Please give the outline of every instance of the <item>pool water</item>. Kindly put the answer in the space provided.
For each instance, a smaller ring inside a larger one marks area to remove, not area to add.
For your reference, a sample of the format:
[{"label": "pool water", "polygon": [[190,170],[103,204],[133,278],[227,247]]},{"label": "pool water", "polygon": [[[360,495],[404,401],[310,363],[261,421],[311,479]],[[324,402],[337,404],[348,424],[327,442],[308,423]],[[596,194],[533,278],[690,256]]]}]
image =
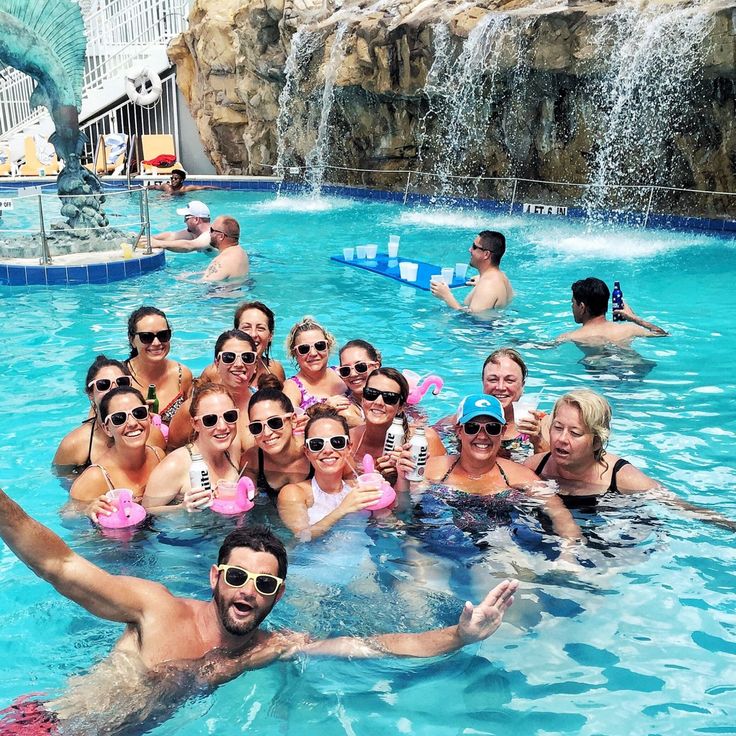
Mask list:
[{"label": "pool water", "polygon": [[[734,241],[709,236],[604,228],[569,220],[403,208],[399,205],[338,199],[307,200],[261,193],[197,192],[213,211],[238,217],[253,276],[243,288],[208,288],[185,279],[188,272],[205,270],[207,255],[169,255],[167,270],[117,284],[60,288],[0,287],[3,349],[0,359],[4,398],[0,427],[0,484],[34,516],[60,534],[71,546],[108,570],[159,579],[179,595],[208,596],[207,571],[221,539],[236,522],[210,515],[161,518],[126,542],[105,538],[83,521],[61,518],[66,484],[49,466],[59,439],[86,414],[82,380],[96,353],[126,357],[126,315],[145,302],[165,310],[174,329],[171,355],[198,372],[208,364],[216,335],[230,327],[234,308],[243,299],[261,299],[277,312],[276,357],[284,359],[283,341],[292,323],[310,313],[332,330],[340,344],[352,338],[367,338],[383,352],[384,364],[441,374],[447,387],[421,404],[433,421],[453,410],[461,396],[480,387],[480,369],[486,354],[503,345],[519,348],[530,366],[529,391],[543,390],[543,409],[568,389],[587,385],[605,394],[615,410],[611,447],[687,500],[736,519],[736,472],[733,467],[736,385],[733,369],[736,262]],[[519,577],[522,589],[505,625],[489,641],[451,656],[423,661],[340,662],[307,659],[246,674],[213,692],[195,695],[154,734],[238,733],[250,729],[259,734],[525,734],[736,733],[736,553],[732,533],[636,497],[581,519],[591,542],[581,555],[586,570],[578,575],[555,566],[556,541],[547,537],[531,509],[499,510],[496,520],[476,520],[473,532],[449,534],[451,511],[428,498],[407,503],[394,517],[348,520],[317,544],[291,548],[288,591],[268,621],[321,636],[396,630],[412,631],[454,623],[465,599],[477,600],[499,577]],[[3,633],[0,708],[27,691],[53,694],[104,656],[122,627],[98,620],[56,594],[2,546],[0,557],[0,629]],[[328,261],[344,247],[401,236],[401,254],[447,266],[467,259],[471,241],[480,229],[501,229],[509,238],[504,265],[518,294],[511,307],[490,322],[451,312],[428,294],[376,275]],[[670,338],[636,341],[636,354],[614,354],[591,365],[573,345],[549,348],[550,338],[571,328],[570,283],[591,274],[620,285],[636,312],[671,331]],[[179,228],[178,201],[152,194],[152,218],[160,229]],[[250,515],[282,529],[269,505],[262,503]]]}]

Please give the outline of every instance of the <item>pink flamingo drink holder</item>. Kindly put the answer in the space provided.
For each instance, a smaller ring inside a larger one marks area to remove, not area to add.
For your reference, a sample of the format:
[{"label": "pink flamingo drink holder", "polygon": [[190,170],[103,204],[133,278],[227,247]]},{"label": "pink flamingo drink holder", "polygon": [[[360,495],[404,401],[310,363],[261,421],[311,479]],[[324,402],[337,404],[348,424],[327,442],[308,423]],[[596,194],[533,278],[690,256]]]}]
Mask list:
[{"label": "pink flamingo drink holder", "polygon": [[443,379],[435,374],[429,374],[422,378],[416,372],[406,369],[401,372],[409,384],[409,394],[407,400],[407,404],[412,405],[418,404],[429,390],[431,388],[434,396],[439,394],[444,385]]},{"label": "pink flamingo drink holder", "polygon": [[252,509],[255,505],[253,499],[255,495],[255,488],[253,482],[247,477],[243,477],[238,480],[234,497],[230,498],[215,498],[210,506],[211,510],[217,513],[225,515],[233,515],[243,513]]},{"label": "pink flamingo drink holder", "polygon": [[381,492],[380,498],[365,509],[375,511],[387,508],[393,504],[396,498],[396,492],[390,484],[379,473],[375,472],[375,465],[373,457],[369,454],[365,454],[362,464],[365,473],[358,477],[358,482],[366,485],[370,483],[375,483],[379,484]]},{"label": "pink flamingo drink holder", "polygon": [[141,523],[145,520],[147,513],[143,506],[133,501],[132,491],[130,489],[118,488],[107,492],[106,496],[109,502],[117,508],[111,515],[99,514],[97,520],[99,525],[107,529],[120,529],[135,526]]}]

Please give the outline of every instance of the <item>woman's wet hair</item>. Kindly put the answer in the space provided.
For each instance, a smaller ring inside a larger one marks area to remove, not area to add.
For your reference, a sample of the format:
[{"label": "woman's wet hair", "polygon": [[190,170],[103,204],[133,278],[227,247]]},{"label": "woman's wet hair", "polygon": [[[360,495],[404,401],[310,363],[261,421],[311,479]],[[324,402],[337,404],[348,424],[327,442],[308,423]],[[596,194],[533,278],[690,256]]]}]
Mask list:
[{"label": "woman's wet hair", "polygon": [[213,395],[223,395],[229,398],[235,406],[235,402],[229,390],[224,385],[212,382],[199,383],[198,381],[194,388],[189,408],[189,413],[192,418],[198,415],[199,405],[204,398]]},{"label": "woman's wet hair", "polygon": [[239,329],[231,329],[220,334],[216,341],[214,349],[214,360],[216,361],[218,356],[226,342],[231,339],[236,339],[248,343],[254,353],[257,349],[254,341],[251,336]]},{"label": "woman's wet hair", "polygon": [[306,410],[306,413],[309,418],[304,430],[305,439],[309,437],[310,429],[315,422],[324,419],[329,419],[338,422],[343,428],[345,434],[349,436],[349,426],[345,418],[336,411],[324,403],[313,405]]},{"label": "woman's wet hair", "polygon": [[155,307],[149,306],[142,306],[131,313],[128,319],[127,327],[128,333],[128,337],[131,349],[129,360],[137,356],[139,351],[133,346],[133,341],[137,331],[137,323],[143,318],[147,316],[160,316],[166,321],[167,329],[172,329],[164,312]]},{"label": "woman's wet hair", "polygon": [[123,375],[131,376],[129,368],[122,362],[109,358],[103,354],[98,354],[86,373],[85,388],[86,393],[91,395],[92,391],[89,385],[96,377],[100,370],[107,367],[115,367],[119,369]]},{"label": "woman's wet hair", "polygon": [[498,364],[503,357],[508,358],[519,366],[522,374],[522,383],[525,383],[528,373],[528,369],[525,362],[520,354],[515,349],[509,348],[501,348],[491,353],[486,359],[483,364],[481,375],[482,380],[484,376],[485,369],[489,363]]},{"label": "woman's wet hair", "polygon": [[610,426],[612,415],[610,404],[604,397],[589,389],[579,389],[567,393],[557,400],[552,411],[552,422],[561,406],[566,405],[576,407],[579,411],[583,422],[593,436],[593,446],[596,461],[602,461],[610,435]]},{"label": "woman's wet hair", "polygon": [[249,409],[258,404],[267,401],[272,401],[277,403],[285,413],[290,414],[294,413],[294,408],[292,403],[288,396],[282,392],[283,384],[278,377],[272,374],[264,374],[257,381],[258,389],[252,396],[248,405]]},{"label": "woman's wet hair", "polygon": [[286,348],[289,355],[296,358],[296,352],[295,345],[298,335],[304,332],[314,330],[321,331],[328,346],[328,353],[332,351],[336,342],[334,336],[318,323],[315,320],[312,316],[305,316],[291,328],[286,340]]},{"label": "woman's wet hair", "polygon": [[109,408],[111,402],[117,397],[125,395],[132,395],[140,400],[141,405],[147,405],[142,393],[137,389],[131,386],[124,386],[111,389],[100,401],[100,407],[99,411],[100,415],[100,419],[103,423],[111,412]]},{"label": "woman's wet hair", "polygon": [[265,348],[261,357],[265,365],[268,366],[270,361],[270,350],[275,330],[275,313],[266,305],[259,301],[249,301],[241,304],[236,310],[234,316],[234,328],[239,330],[239,324],[244,312],[253,309],[260,311],[266,318],[268,328],[271,335],[271,339]]},{"label": "woman's wet hair", "polygon": [[380,367],[382,357],[380,353],[373,345],[366,341],[361,339],[356,339],[346,342],[339,350],[339,355],[341,360],[342,353],[347,350],[353,348],[361,349],[365,351],[369,357],[370,361],[378,363]]}]

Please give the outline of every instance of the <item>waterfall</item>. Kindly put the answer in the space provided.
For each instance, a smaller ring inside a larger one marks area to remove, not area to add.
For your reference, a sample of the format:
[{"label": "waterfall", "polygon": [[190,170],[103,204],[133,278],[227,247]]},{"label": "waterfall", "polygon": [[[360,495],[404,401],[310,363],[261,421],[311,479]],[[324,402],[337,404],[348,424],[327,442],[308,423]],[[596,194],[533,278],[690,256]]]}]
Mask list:
[{"label": "waterfall", "polygon": [[315,143],[306,158],[307,176],[313,194],[318,194],[321,187],[327,162],[327,157],[329,145],[329,121],[335,97],[335,83],[339,69],[345,57],[345,36],[348,27],[348,23],[340,23],[336,29],[328,60],[324,68],[324,86],[322,91],[321,100],[320,116]]},{"label": "waterfall", "polygon": [[[600,120],[592,121],[591,130],[597,130],[597,148],[592,162],[589,180],[593,186],[584,199],[589,212],[619,205],[626,195],[610,187],[619,184],[652,184],[671,185],[666,150],[685,123],[685,114],[696,88],[694,82],[703,54],[701,42],[713,18],[712,12],[697,6],[668,6],[659,3],[645,6],[626,4],[600,21],[595,40],[596,54],[603,66],[602,76],[596,78],[591,97],[600,112]],[[641,210],[642,201],[632,203]]]},{"label": "waterfall", "polygon": [[294,126],[295,107],[294,103],[297,98],[299,89],[306,75],[310,58],[322,41],[321,35],[301,26],[291,38],[291,45],[285,66],[285,84],[279,95],[279,108],[276,126],[277,140],[277,161],[274,173],[282,183],[287,165],[296,163],[293,159],[293,154],[295,147],[295,134]]}]

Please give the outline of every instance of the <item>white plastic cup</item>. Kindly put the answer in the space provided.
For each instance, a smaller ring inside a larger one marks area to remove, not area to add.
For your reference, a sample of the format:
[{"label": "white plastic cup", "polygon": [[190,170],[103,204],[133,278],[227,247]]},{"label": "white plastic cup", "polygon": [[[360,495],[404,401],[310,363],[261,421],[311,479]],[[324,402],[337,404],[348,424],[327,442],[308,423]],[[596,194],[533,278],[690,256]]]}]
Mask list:
[{"label": "white plastic cup", "polygon": [[441,270],[441,274],[442,278],[449,287],[451,285],[454,277],[454,267],[443,267]]},{"label": "white plastic cup", "polygon": [[403,280],[409,281],[410,270],[409,268],[412,264],[406,261],[403,261],[399,263],[400,278]]},{"label": "white plastic cup", "polygon": [[216,494],[218,499],[224,501],[234,501],[236,497],[237,487],[237,481],[228,481],[220,479],[217,483],[217,492]]},{"label": "white plastic cup", "polygon": [[132,244],[128,243],[121,243],[122,257],[125,260],[132,259],[133,255],[133,248]]},{"label": "white plastic cup", "polygon": [[[399,246],[398,237],[395,242],[393,241],[389,241],[388,248],[388,252],[389,258],[395,258],[398,256]],[[390,236],[393,237],[395,236]]]},{"label": "white plastic cup", "polygon": [[419,264],[410,262],[409,264],[408,262],[407,281],[416,282],[418,273],[418,268]]},{"label": "white plastic cup", "polygon": [[354,259],[355,251],[355,247],[347,247],[343,249],[343,257],[345,261],[351,261]]},{"label": "white plastic cup", "polygon": [[531,412],[537,409],[539,398],[538,394],[531,394],[529,395],[523,395],[516,401],[512,403],[514,415],[514,421],[517,423],[524,420],[531,419]]},{"label": "white plastic cup", "polygon": [[362,260],[366,259],[367,256],[366,253],[367,246],[363,245],[360,245],[355,247],[357,259]]},{"label": "white plastic cup", "polygon": [[459,279],[466,279],[467,275],[468,267],[468,263],[456,263],[454,269],[455,273]]},{"label": "white plastic cup", "polygon": [[443,274],[432,274],[430,277],[430,283],[444,283],[445,281],[442,275]]},{"label": "white plastic cup", "polygon": [[378,244],[368,244],[365,246],[366,250],[366,258],[370,260],[375,259],[377,255],[378,248]]},{"label": "white plastic cup", "polygon": [[398,247],[400,240],[400,236],[396,235],[390,235],[389,238],[389,244],[393,244],[395,243]]}]

